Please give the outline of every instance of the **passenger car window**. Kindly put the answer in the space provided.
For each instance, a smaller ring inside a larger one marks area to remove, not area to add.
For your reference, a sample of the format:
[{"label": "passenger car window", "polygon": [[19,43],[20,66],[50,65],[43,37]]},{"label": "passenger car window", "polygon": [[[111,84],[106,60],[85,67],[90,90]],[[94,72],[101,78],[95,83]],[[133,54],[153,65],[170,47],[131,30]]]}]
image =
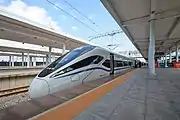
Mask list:
[{"label": "passenger car window", "polygon": [[125,60],[123,63],[124,63],[124,66],[128,66],[128,64]]},{"label": "passenger car window", "polygon": [[116,67],[122,67],[123,66],[123,62],[121,61],[116,61]]},{"label": "passenger car window", "polygon": [[110,68],[110,60],[105,60],[102,65],[108,68]]}]

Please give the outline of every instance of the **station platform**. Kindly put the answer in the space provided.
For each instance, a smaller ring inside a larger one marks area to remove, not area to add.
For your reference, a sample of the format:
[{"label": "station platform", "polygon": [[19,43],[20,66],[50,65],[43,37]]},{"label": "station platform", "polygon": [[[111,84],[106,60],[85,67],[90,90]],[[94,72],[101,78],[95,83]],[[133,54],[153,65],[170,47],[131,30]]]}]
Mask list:
[{"label": "station platform", "polygon": [[35,75],[39,72],[41,72],[39,71],[43,69],[43,67],[41,66],[37,67],[28,67],[30,68],[24,67],[6,67],[2,68],[1,66],[0,71],[0,78],[15,77],[29,75]]},{"label": "station platform", "polygon": [[24,67],[8,67],[2,68],[1,66],[0,71],[0,91],[5,90],[12,89],[20,87],[29,86],[29,85],[33,79],[33,78],[44,68],[39,66],[37,67],[28,67],[30,68]]},{"label": "station platform", "polygon": [[25,119],[40,120],[180,120],[180,69],[168,68],[156,68],[156,76],[148,76],[148,68],[142,68],[140,69],[131,70],[121,75],[115,76],[111,76],[105,80],[98,80],[81,85],[75,87],[64,91],[57,92],[41,98],[35,99],[29,101],[16,106],[5,109],[0,112],[0,120],[7,120],[16,119],[21,120]]},{"label": "station platform", "polygon": [[126,74],[97,88],[70,101],[66,103],[56,107],[39,115],[34,117],[33,119],[40,120],[47,120],[51,119],[56,120],[62,119],[63,120],[72,120],[70,119],[77,120],[179,120],[180,116],[180,70],[171,68],[159,68],[155,70],[157,74],[155,77],[149,76],[147,72],[147,68],[142,68]]}]

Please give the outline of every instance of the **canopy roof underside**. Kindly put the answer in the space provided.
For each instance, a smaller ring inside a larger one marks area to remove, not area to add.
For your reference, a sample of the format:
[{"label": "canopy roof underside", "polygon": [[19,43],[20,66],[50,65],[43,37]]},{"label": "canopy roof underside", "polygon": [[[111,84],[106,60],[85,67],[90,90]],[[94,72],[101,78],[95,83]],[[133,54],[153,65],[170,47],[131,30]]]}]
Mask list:
[{"label": "canopy roof underside", "polygon": [[[146,57],[147,59],[148,55],[149,37],[150,29],[149,25],[151,9],[151,0],[101,0],[101,1],[116,21],[138,50],[139,50],[145,59]],[[180,41],[180,0],[154,0],[155,2],[154,6],[155,14],[155,39],[156,37],[155,46],[155,52],[168,52],[170,48],[173,51],[175,51],[176,46]]]}]

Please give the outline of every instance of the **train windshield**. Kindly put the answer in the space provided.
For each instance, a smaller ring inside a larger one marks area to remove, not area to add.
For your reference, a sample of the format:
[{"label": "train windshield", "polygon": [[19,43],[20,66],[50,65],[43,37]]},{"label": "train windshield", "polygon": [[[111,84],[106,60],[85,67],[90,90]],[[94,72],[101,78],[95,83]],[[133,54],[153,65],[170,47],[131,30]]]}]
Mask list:
[{"label": "train windshield", "polygon": [[94,49],[96,47],[94,46],[89,45],[85,46],[82,47],[78,48],[77,48],[64,55],[60,57],[56,60],[53,62],[42,71],[38,76],[39,77],[44,77],[49,74],[61,67],[65,65],[73,60],[78,57],[85,53],[86,53]]}]

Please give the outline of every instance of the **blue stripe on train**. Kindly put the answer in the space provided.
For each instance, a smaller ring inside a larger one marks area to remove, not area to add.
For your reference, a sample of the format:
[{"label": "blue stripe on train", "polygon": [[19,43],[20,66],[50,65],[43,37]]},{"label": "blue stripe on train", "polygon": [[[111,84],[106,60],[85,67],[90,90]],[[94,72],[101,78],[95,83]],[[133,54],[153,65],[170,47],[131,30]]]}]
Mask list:
[{"label": "blue stripe on train", "polygon": [[[97,69],[103,70],[108,72],[112,71],[101,67],[93,67],[95,68],[90,68],[83,70],[75,72],[70,74],[64,75],[57,77],[59,76],[54,77],[54,79],[62,78],[65,77],[69,76],[83,72]],[[123,68],[115,68],[117,69],[113,69],[116,70],[125,69]],[[126,66],[125,68],[127,68]]]},{"label": "blue stripe on train", "polygon": [[56,79],[69,76],[83,72],[92,70],[99,69],[109,72],[110,72],[110,70],[99,67],[93,67],[95,68],[90,68],[83,70],[82,70],[69,74],[57,77],[54,78]]}]

